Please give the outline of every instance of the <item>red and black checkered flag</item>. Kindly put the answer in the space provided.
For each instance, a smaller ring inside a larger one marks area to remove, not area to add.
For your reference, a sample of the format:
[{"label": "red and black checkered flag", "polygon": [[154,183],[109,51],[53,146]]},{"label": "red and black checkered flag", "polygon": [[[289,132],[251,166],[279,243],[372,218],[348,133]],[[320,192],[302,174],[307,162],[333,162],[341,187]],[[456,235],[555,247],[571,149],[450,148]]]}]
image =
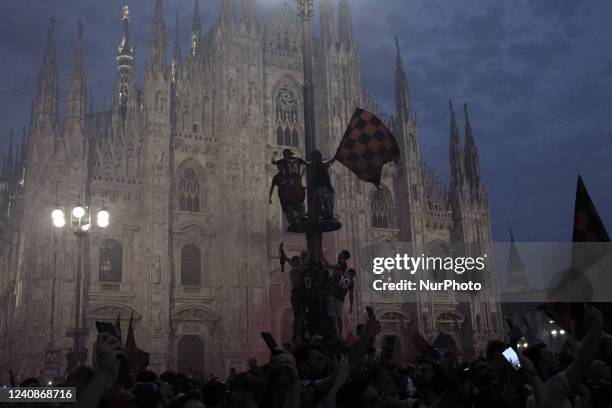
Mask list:
[{"label": "red and black checkered flag", "polygon": [[392,161],[397,162],[400,158],[400,151],[396,139],[387,127],[372,113],[363,109],[356,109],[336,153],[335,158],[353,172],[361,180],[374,183],[378,187],[381,179],[382,169],[385,164]]}]

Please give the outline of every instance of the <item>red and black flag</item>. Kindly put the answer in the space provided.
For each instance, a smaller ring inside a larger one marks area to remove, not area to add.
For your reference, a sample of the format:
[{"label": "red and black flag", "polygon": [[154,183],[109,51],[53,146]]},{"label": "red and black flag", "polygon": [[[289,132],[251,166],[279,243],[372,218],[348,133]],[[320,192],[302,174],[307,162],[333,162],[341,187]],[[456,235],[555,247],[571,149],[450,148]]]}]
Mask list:
[{"label": "red and black flag", "polygon": [[572,256],[570,269],[563,271],[554,277],[555,284],[548,290],[549,302],[538,307],[544,312],[579,341],[588,330],[587,324],[584,320],[585,302],[600,309],[606,317],[603,328],[608,332],[612,331],[612,321],[608,317],[612,311],[608,303],[598,302],[591,302],[597,287],[606,285],[601,282],[607,282],[599,275],[595,265],[610,253],[609,236],[601,219],[587,191],[582,178],[578,175],[575,204],[572,243]]},{"label": "red and black flag", "polygon": [[128,368],[129,372],[133,373],[137,373],[142,371],[146,369],[149,364],[149,353],[146,352],[138,348],[136,344],[133,326],[133,313],[131,314],[128,331],[125,347]]},{"label": "red and black flag", "polygon": [[596,244],[599,243],[609,243],[610,239],[605,227],[587,191],[581,176],[578,176],[575,205],[572,242],[574,243],[572,254],[572,268],[584,271],[588,270],[592,266],[609,253],[610,244]]},{"label": "red and black flag", "polygon": [[335,158],[355,174],[360,179],[367,182],[371,182],[378,187],[380,183],[383,165],[387,163],[399,161],[401,156],[398,144],[394,136],[381,120],[372,113],[363,109],[356,109],[336,153]]}]

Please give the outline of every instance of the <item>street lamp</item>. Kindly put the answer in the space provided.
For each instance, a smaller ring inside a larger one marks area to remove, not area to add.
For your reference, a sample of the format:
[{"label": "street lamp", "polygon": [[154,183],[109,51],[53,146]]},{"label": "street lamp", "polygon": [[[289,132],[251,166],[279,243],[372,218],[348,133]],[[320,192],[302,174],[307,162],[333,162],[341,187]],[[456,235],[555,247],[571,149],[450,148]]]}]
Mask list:
[{"label": "street lamp", "polygon": [[[63,228],[66,223],[66,213],[70,214],[70,218],[72,231],[77,239],[77,264],[75,284],[75,309],[74,318],[73,349],[72,356],[69,360],[68,365],[68,369],[76,368],[79,362],[83,363],[86,358],[86,353],[83,353],[81,349],[81,290],[82,268],[82,243],[83,237],[89,233],[91,229],[91,214],[88,206],[75,205],[71,211],[66,211],[64,207],[58,206],[51,212],[52,221],[54,226],[58,228]],[[110,213],[103,208],[96,213],[96,225],[101,228],[105,228],[109,225],[110,219]]]}]

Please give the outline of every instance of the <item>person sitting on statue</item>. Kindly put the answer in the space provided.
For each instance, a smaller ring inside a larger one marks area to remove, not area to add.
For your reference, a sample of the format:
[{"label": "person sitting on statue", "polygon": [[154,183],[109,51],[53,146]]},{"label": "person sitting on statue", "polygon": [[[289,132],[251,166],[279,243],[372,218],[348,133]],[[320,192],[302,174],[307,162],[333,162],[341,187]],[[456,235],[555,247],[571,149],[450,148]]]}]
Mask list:
[{"label": "person sitting on statue", "polygon": [[328,161],[323,161],[322,155],[320,151],[316,150],[310,154],[310,159],[311,161],[309,165],[311,172],[311,177],[313,185],[313,190],[315,193],[316,207],[321,208],[322,212],[319,218],[333,218],[334,200],[334,190],[332,186],[328,170],[335,160],[333,158]]},{"label": "person sitting on statue", "polygon": [[288,148],[283,151],[283,158],[276,161],[276,152],[273,153],[271,163],[277,166],[278,172],[273,178],[269,194],[269,201],[271,204],[271,196],[275,186],[278,188],[278,194],[283,212],[286,216],[289,223],[292,224],[304,216],[305,212],[304,202],[305,198],[305,190],[302,184],[301,180],[303,172],[302,168],[308,164],[302,158],[294,157],[293,152]]}]

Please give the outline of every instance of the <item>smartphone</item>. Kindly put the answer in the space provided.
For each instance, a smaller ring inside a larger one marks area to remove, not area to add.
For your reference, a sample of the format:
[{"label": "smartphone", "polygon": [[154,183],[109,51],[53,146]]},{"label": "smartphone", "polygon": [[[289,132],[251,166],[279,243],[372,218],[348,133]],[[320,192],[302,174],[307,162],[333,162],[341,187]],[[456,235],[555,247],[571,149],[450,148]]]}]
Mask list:
[{"label": "smartphone", "polygon": [[98,333],[107,333],[113,336],[118,339],[120,339],[119,338],[115,325],[111,323],[107,322],[96,321],[95,323],[98,331]]},{"label": "smartphone", "polygon": [[506,360],[510,363],[515,370],[517,370],[521,369],[521,364],[518,356],[515,350],[510,347],[507,347],[502,353],[502,354]]},{"label": "smartphone", "polygon": [[278,346],[272,334],[268,332],[261,332],[261,335],[263,339],[270,351],[272,355],[276,355],[281,353],[282,352],[280,348]]},{"label": "smartphone", "polygon": [[376,318],[376,317],[373,310],[371,306],[366,306],[366,311],[369,319],[371,320],[375,320]]}]

